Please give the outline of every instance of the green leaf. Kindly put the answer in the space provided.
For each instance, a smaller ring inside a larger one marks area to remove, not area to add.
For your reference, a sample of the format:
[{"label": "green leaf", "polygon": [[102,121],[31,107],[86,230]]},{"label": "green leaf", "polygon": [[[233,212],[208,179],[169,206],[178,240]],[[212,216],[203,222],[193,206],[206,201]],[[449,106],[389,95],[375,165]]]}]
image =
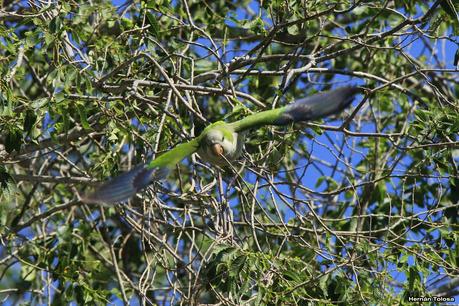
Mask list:
[{"label": "green leaf", "polygon": [[457,11],[452,1],[453,0],[444,0],[440,2],[440,5],[447,14],[457,22],[459,22],[458,15]]},{"label": "green leaf", "polygon": [[[87,113],[86,109],[84,105],[79,104],[77,107],[77,108],[82,126],[85,130],[87,130],[91,129],[90,125],[87,119]],[[67,114],[63,114],[63,116],[68,116]]]},{"label": "green leaf", "polygon": [[60,17],[58,16],[57,16],[51,20],[49,26],[50,32],[53,33],[57,33],[61,31],[62,27],[62,22]]},{"label": "green leaf", "polygon": [[20,152],[20,149],[22,141],[22,135],[20,131],[15,129],[12,130],[9,130],[6,136],[5,141],[5,149],[8,153],[12,153],[14,151]]},{"label": "green leaf", "polygon": [[24,118],[23,127],[24,133],[25,131],[28,135],[36,122],[37,117],[35,112],[31,110],[27,110]]},{"label": "green leaf", "polygon": [[416,266],[410,266],[409,271],[409,275],[408,279],[409,285],[408,287],[410,292],[411,292],[415,289],[415,285],[417,285],[420,280],[420,277],[417,269]]},{"label": "green leaf", "polygon": [[318,188],[322,183],[323,182],[328,178],[325,176],[320,176],[317,180],[315,186],[315,188]]},{"label": "green leaf", "polygon": [[5,167],[4,166],[0,166],[0,188],[3,189],[8,189],[8,184],[9,182],[13,182],[13,179],[11,175],[7,172]]},{"label": "green leaf", "polygon": [[35,268],[27,264],[23,264],[21,268],[21,278],[25,281],[29,282],[33,281],[36,277],[37,276]]},{"label": "green leaf", "polygon": [[150,12],[146,12],[147,19],[150,25],[149,30],[153,35],[153,36],[157,38],[160,37],[160,27],[158,22],[157,21],[157,17]]},{"label": "green leaf", "polygon": [[49,102],[49,99],[47,98],[39,98],[41,99],[37,99],[32,103],[32,107],[37,110],[38,109],[39,109],[45,105]]}]

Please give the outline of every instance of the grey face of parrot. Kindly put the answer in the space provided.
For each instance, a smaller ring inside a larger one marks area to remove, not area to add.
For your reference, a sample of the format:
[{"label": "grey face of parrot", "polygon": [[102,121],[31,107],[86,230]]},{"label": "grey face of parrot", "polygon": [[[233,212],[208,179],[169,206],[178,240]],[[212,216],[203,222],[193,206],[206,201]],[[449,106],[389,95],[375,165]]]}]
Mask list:
[{"label": "grey face of parrot", "polygon": [[241,154],[244,140],[243,135],[233,132],[233,141],[224,136],[221,130],[217,129],[212,130],[208,131],[202,141],[200,146],[198,150],[198,154],[206,161],[216,165],[226,165],[228,161],[232,161],[238,158]]}]

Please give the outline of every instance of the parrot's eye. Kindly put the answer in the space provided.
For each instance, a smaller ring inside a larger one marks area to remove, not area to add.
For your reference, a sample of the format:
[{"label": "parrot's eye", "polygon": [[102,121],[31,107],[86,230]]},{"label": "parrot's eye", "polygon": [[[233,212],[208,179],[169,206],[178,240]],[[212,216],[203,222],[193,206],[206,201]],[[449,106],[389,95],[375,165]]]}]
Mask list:
[{"label": "parrot's eye", "polygon": [[221,141],[223,142],[225,139],[223,135]]}]

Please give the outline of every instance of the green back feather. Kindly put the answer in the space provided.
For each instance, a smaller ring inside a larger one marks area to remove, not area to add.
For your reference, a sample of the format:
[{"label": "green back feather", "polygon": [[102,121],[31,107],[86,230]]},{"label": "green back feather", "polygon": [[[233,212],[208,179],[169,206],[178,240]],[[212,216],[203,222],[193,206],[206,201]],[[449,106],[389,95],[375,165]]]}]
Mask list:
[{"label": "green back feather", "polygon": [[233,133],[234,131],[230,124],[227,123],[223,121],[219,121],[214,123],[213,123],[207,127],[205,129],[201,134],[199,137],[204,138],[207,132],[211,130],[218,130],[222,133],[224,137],[232,142],[234,141]]},{"label": "green back feather", "polygon": [[210,130],[219,129],[227,140],[234,141],[233,137],[232,130],[226,122],[220,121],[212,124],[205,128],[203,132],[199,136],[188,142],[177,145],[176,147],[161,155],[155,159],[150,162],[147,166],[148,170],[149,169],[160,167],[165,167],[172,168],[183,159],[197,151],[200,145],[201,141]]}]

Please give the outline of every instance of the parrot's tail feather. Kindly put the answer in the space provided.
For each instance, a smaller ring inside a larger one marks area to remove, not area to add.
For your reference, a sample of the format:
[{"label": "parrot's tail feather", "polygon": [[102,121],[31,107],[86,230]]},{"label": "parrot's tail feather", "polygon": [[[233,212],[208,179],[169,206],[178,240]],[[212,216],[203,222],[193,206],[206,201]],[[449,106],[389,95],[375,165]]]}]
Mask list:
[{"label": "parrot's tail feather", "polygon": [[285,112],[279,117],[277,124],[283,125],[294,122],[307,121],[322,118],[340,112],[348,106],[353,100],[354,96],[358,93],[362,92],[362,89],[357,87],[343,87],[326,92],[319,93],[309,97],[298,100],[296,102],[286,106]]},{"label": "parrot's tail feather", "polygon": [[120,202],[124,202],[128,200],[138,192],[146,187],[154,180],[160,180],[165,178],[169,172],[167,168],[158,168],[148,169],[145,164],[137,166],[129,171],[122,174],[110,180],[99,187],[95,191],[88,195],[83,197],[82,201],[86,203],[93,203],[110,204]]}]

